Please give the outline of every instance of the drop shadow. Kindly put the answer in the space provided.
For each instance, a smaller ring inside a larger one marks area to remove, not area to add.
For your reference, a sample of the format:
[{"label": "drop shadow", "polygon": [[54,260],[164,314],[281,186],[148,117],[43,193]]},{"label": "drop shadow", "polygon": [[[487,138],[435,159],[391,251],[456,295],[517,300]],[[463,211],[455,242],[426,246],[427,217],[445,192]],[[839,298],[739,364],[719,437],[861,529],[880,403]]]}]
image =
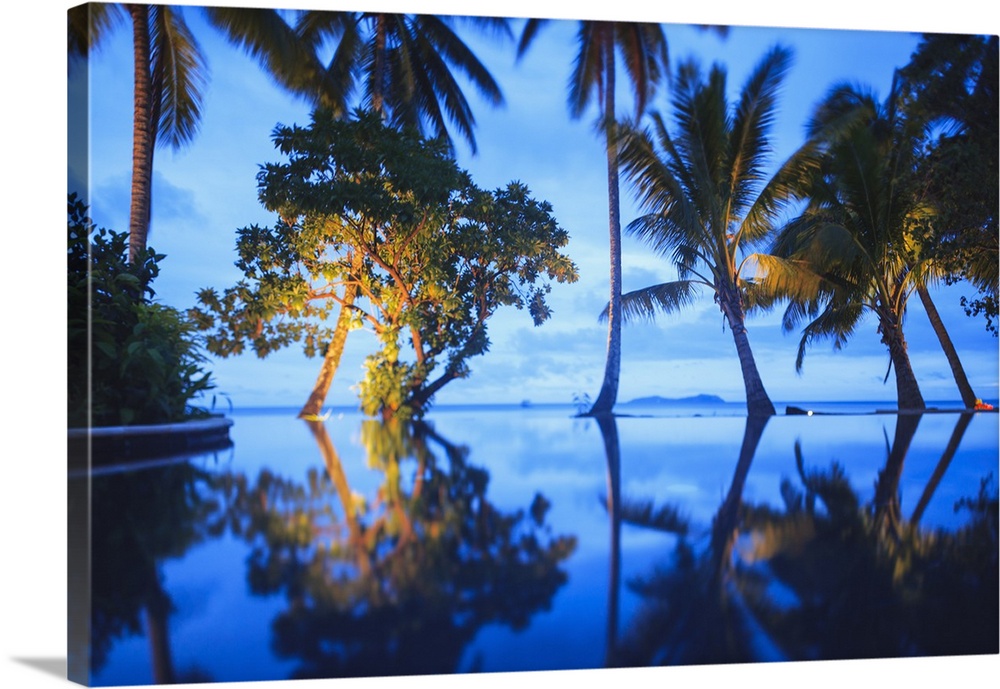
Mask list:
[{"label": "drop shadow", "polygon": [[32,668],[47,674],[55,676],[60,679],[67,679],[68,663],[67,658],[63,657],[13,657],[12,660],[21,664]]}]

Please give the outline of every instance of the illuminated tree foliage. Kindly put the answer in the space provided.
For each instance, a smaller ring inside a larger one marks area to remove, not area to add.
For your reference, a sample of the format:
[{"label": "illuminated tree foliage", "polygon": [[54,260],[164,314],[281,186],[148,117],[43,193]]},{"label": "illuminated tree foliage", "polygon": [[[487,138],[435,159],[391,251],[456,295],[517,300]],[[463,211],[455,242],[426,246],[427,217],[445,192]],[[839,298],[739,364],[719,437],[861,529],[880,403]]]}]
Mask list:
[{"label": "illuminated tree foliage", "polygon": [[[537,326],[551,315],[545,299],[552,281],[575,282],[576,266],[560,251],[569,235],[557,225],[548,203],[532,199],[526,186],[515,182],[491,192],[479,189],[448,155],[445,143],[388,128],[374,114],[358,112],[352,120],[340,120],[318,111],[309,127],[276,127],[273,141],[288,160],[263,166],[258,178],[262,204],[281,218],[271,227],[249,226],[238,231],[238,266],[246,277],[221,295],[211,289],[202,290],[194,317],[209,331],[208,350],[222,356],[241,353],[248,345],[261,357],[294,341],[302,341],[307,355],[315,355],[348,330],[364,327],[374,332],[380,348],[366,359],[366,376],[359,386],[363,411],[385,417],[420,415],[445,383],[469,376],[468,360],[488,350],[487,320],[502,306],[526,307]],[[333,329],[325,321],[338,304],[343,310]]]}]

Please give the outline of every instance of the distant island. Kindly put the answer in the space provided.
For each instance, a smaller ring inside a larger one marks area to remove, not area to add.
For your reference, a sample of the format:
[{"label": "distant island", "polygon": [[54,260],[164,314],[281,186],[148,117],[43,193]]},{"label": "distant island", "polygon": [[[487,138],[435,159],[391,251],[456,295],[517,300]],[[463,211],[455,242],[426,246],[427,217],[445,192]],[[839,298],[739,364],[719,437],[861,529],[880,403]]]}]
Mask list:
[{"label": "distant island", "polygon": [[624,403],[624,405],[669,405],[692,404],[725,404],[725,400],[715,395],[701,394],[682,398],[667,398],[656,396],[637,398]]}]

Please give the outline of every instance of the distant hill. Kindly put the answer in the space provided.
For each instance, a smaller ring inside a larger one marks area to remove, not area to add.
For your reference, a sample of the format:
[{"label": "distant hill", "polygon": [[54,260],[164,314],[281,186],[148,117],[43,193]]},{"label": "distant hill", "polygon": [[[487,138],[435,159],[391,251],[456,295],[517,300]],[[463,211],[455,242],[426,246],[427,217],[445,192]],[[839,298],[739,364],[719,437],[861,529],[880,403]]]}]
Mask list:
[{"label": "distant hill", "polygon": [[714,395],[700,394],[698,395],[681,398],[667,398],[656,396],[637,398],[622,404],[626,405],[642,405],[646,406],[655,405],[707,404],[724,404],[726,400]]}]

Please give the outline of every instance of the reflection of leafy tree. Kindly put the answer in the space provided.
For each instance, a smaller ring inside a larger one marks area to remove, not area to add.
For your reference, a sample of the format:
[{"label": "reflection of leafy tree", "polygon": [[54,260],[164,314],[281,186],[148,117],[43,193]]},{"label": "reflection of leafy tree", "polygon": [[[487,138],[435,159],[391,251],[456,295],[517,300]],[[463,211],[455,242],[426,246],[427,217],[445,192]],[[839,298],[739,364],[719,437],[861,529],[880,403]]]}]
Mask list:
[{"label": "reflection of leafy tree", "polygon": [[[252,486],[242,477],[231,477],[227,490],[231,525],[254,545],[248,573],[252,590],[261,594],[283,592],[289,605],[273,622],[275,650],[280,656],[301,658],[296,677],[324,677],[455,672],[464,647],[485,623],[500,623],[522,629],[534,611],[546,608],[567,576],[557,567],[575,548],[573,538],[546,536],[545,517],[549,504],[538,494],[527,512],[502,513],[485,498],[489,473],[466,463],[467,451],[446,441],[427,424],[367,423],[361,432],[370,465],[386,478],[370,501],[350,492],[340,461],[323,425],[312,424],[329,472],[310,471],[305,486],[264,471]],[[444,451],[447,463],[440,461],[432,445]],[[404,475],[415,460],[412,480]]]},{"label": "reflection of leafy tree", "polygon": [[106,474],[92,478],[92,545],[91,574],[92,584],[90,672],[100,672],[115,639],[142,633],[145,620],[156,681],[178,681],[169,656],[169,640],[166,636],[166,618],[172,610],[172,603],[162,586],[159,568],[165,559],[181,556],[195,544],[217,532],[211,518],[218,505],[209,496],[212,488],[210,474],[185,461],[154,469]]}]

